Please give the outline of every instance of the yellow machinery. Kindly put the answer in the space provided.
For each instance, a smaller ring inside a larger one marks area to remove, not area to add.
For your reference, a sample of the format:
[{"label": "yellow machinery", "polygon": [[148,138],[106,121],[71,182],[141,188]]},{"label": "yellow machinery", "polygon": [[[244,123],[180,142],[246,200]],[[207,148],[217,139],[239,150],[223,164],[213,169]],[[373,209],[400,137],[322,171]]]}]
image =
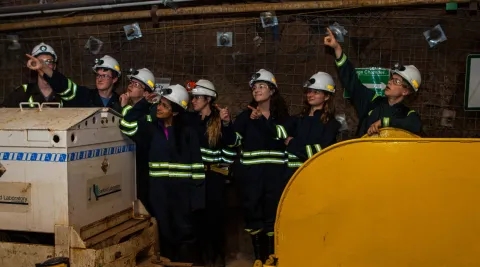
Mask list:
[{"label": "yellow machinery", "polygon": [[284,191],[277,213],[275,251],[277,266],[288,267],[306,266],[333,267],[455,267],[480,266],[480,177],[477,153],[480,149],[480,139],[444,139],[422,138],[398,129],[381,129],[380,138],[360,138],[339,143],[317,154],[305,163],[294,175]]}]

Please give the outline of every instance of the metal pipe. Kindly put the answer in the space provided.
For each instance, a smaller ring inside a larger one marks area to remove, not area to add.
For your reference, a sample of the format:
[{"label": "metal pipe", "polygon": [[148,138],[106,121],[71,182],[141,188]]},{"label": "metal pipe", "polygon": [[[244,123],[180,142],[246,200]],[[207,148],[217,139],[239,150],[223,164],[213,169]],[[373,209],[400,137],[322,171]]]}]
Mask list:
[{"label": "metal pipe", "polygon": [[[160,9],[156,11],[157,16],[164,17],[194,15],[240,13],[255,12],[297,10],[322,9],[349,8],[370,7],[395,6],[437,4],[451,2],[451,0],[364,0],[359,4],[359,0],[328,0],[324,1],[310,1],[296,2],[245,4],[227,5],[207,6],[187,7],[179,8],[175,10],[169,9]],[[70,25],[88,23],[138,19],[151,17],[150,11],[131,11],[129,12],[118,12],[106,14],[87,15],[81,16],[62,18],[55,18],[32,21],[27,21],[3,24],[0,24],[0,31],[19,30],[34,28]],[[457,3],[465,3],[470,2],[470,0],[458,0]]]},{"label": "metal pipe", "polygon": [[[158,0],[156,1],[152,1],[134,2],[119,4],[104,5],[92,6],[77,7],[69,8],[57,9],[49,10],[33,11],[17,13],[3,14],[0,13],[0,17],[7,17],[27,15],[34,15],[45,14],[65,12],[84,11],[88,10],[109,9],[119,8],[126,7],[131,7],[145,5],[164,4],[166,0]],[[188,2],[194,0],[175,0],[175,2]]]},{"label": "metal pipe", "polygon": [[58,9],[79,7],[105,5],[123,3],[128,3],[135,2],[135,0],[78,0],[80,1],[70,2],[51,3],[43,4],[27,5],[7,7],[0,8],[0,14],[11,14],[28,12],[49,10]]}]

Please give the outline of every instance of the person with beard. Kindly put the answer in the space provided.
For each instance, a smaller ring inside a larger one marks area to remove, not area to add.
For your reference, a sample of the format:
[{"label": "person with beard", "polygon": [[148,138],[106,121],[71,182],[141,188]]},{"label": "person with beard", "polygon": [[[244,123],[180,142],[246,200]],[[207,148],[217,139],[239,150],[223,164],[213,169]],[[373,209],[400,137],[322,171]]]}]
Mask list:
[{"label": "person with beard", "polygon": [[420,133],[422,129],[422,124],[419,115],[413,110],[404,105],[404,100],[409,96],[417,92],[421,84],[421,76],[419,70],[413,65],[408,65],[402,66],[398,64],[391,70],[391,77],[385,89],[385,97],[377,96],[375,92],[361,83],[351,62],[343,52],[342,48],[329,28],[328,30],[329,35],[324,38],[324,44],[334,49],[336,60],[335,62],[338,68],[339,73],[339,77],[345,89],[350,95],[360,121],[357,134],[360,137],[366,134],[371,135],[378,133],[380,128],[387,127],[391,127],[403,129],[416,134]]},{"label": "person with beard", "polygon": [[107,55],[101,58],[96,60],[93,70],[96,74],[96,89],[92,90],[83,86],[79,86],[59,72],[50,68],[43,62],[38,59],[27,54],[30,59],[27,64],[30,69],[38,71],[48,83],[55,92],[61,96],[63,101],[70,106],[83,107],[108,107],[120,113],[122,109],[119,100],[119,95],[114,92],[114,87],[121,75],[121,70],[117,61],[113,58]]}]

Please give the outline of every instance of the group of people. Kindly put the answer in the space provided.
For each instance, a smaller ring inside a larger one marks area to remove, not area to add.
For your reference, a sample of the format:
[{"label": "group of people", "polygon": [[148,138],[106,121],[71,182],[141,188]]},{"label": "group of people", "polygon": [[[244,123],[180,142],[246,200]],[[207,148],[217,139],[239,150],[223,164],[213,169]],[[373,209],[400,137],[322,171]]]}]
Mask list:
[{"label": "group of people", "polygon": [[[10,94],[3,103],[3,107],[17,107],[20,102],[59,102],[65,107],[109,107],[121,113],[123,117],[119,126],[122,132],[136,143],[138,197],[158,222],[161,254],[173,261],[202,263],[212,266],[224,266],[225,249],[224,216],[226,166],[230,165],[237,184],[241,188],[245,219],[245,231],[251,236],[256,266],[261,266],[274,251],[274,227],[277,207],[282,193],[290,178],[301,165],[315,154],[336,142],[340,124],[335,118],[334,99],[336,85],[331,75],[324,72],[315,73],[303,86],[305,90],[305,106],[300,114],[291,116],[274,75],[265,69],[258,70],[248,83],[252,96],[251,102],[233,121],[228,108],[216,105],[219,95],[213,83],[205,79],[198,80],[189,91],[178,83],[162,90],[161,97],[154,92],[155,80],[153,73],[145,68],[133,71],[127,76],[130,82],[126,91],[120,95],[116,94],[114,88],[122,73],[118,62],[108,55],[96,61],[93,69],[96,74],[96,91],[80,86],[56,70],[57,56],[52,47],[42,43],[33,49],[26,66],[38,73],[37,83],[22,85]],[[378,133],[380,128],[391,127],[404,129],[417,134],[421,131],[421,122],[418,114],[403,104],[405,98],[418,91],[421,83],[420,73],[414,65],[396,66],[391,72],[391,77],[385,89],[385,97],[378,96],[359,81],[354,67],[345,54],[330,30],[324,41],[325,45],[333,48],[340,81],[350,95],[360,121],[357,136]]]}]

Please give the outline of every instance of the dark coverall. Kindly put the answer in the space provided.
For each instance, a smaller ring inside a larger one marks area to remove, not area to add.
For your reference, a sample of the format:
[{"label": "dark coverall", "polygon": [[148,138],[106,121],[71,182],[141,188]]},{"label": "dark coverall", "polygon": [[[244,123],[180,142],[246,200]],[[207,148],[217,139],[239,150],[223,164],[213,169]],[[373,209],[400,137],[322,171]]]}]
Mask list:
[{"label": "dark coverall", "polygon": [[228,147],[235,144],[236,138],[232,123],[227,126],[221,124],[221,137],[218,144],[213,147],[209,146],[207,128],[212,116],[205,116],[203,121],[198,113],[189,113],[188,117],[190,125],[194,125],[196,129],[200,143],[202,158],[205,167],[206,183],[206,208],[205,213],[200,216],[199,231],[202,237],[201,241],[205,251],[207,262],[214,263],[218,257],[223,262],[225,255],[225,230],[224,225],[225,217],[225,189],[228,172],[228,170],[220,169],[219,163],[224,166],[233,163],[233,159],[236,155],[236,151]]},{"label": "dark coverall", "polygon": [[[8,95],[7,95],[2,104],[1,107],[14,108],[18,108],[21,102],[28,102],[30,103],[37,102],[41,104],[44,102],[51,102],[60,103],[62,107],[64,105],[60,96],[54,92],[49,96],[47,97],[44,96],[39,88],[37,83],[27,83],[29,84],[24,84],[18,87]],[[31,104],[25,107],[35,107]]]},{"label": "dark coverall", "polygon": [[356,133],[360,137],[366,134],[370,126],[377,121],[381,120],[381,127],[392,127],[406,130],[416,134],[420,133],[422,129],[422,124],[419,116],[415,111],[408,108],[401,102],[390,106],[386,97],[377,96],[374,91],[369,89],[361,83],[357,76],[356,71],[353,65],[344,53],[343,53],[341,58],[335,60],[339,71],[339,77],[344,88],[350,95],[359,118],[359,126]]},{"label": "dark coverall", "polygon": [[[250,119],[251,110],[245,110],[238,115],[234,123],[234,128],[237,134],[237,141],[236,145],[242,145],[242,149],[240,162],[241,166],[235,175],[239,177],[239,183],[242,188],[243,205],[245,209],[245,230],[251,234],[256,258],[263,261],[267,255],[273,252],[273,234],[277,208],[282,193],[286,182],[283,175],[286,168],[287,158],[285,152],[285,146],[284,141],[273,137],[268,125],[270,120],[278,124],[281,123],[271,116],[268,120],[264,117],[254,120]],[[265,251],[261,244],[263,243],[259,235],[260,232],[265,232],[268,237],[268,252]]]},{"label": "dark coverall", "polygon": [[174,130],[175,126],[164,128],[162,120],[158,120],[155,116],[156,110],[156,105],[151,106],[151,115],[146,115],[151,105],[143,98],[126,113],[120,124],[121,131],[139,145],[141,143],[149,146],[150,204],[153,216],[157,218],[159,225],[161,251],[162,255],[174,261],[187,262],[195,262],[198,256],[194,251],[196,239],[193,214],[196,210],[205,209],[205,175],[197,133],[194,129],[185,124],[181,130]]},{"label": "dark coverall", "polygon": [[108,105],[104,105],[100,96],[97,89],[93,90],[83,86],[80,86],[75,83],[56,70],[53,70],[52,78],[45,74],[44,73],[43,77],[50,85],[53,90],[62,97],[62,99],[65,103],[71,102],[70,106],[81,107],[108,107],[120,113],[122,112],[118,94],[112,91],[112,96],[109,100],[107,104]]},{"label": "dark coverall", "polygon": [[285,179],[287,182],[295,172],[303,163],[314,155],[327,147],[336,143],[336,137],[341,125],[332,115],[325,125],[320,119],[323,113],[323,110],[316,110],[312,116],[299,117],[292,117],[288,122],[283,125],[275,125],[274,132],[278,138],[283,139],[287,137],[293,137],[290,141],[286,149],[288,158],[288,167],[285,173]]}]

